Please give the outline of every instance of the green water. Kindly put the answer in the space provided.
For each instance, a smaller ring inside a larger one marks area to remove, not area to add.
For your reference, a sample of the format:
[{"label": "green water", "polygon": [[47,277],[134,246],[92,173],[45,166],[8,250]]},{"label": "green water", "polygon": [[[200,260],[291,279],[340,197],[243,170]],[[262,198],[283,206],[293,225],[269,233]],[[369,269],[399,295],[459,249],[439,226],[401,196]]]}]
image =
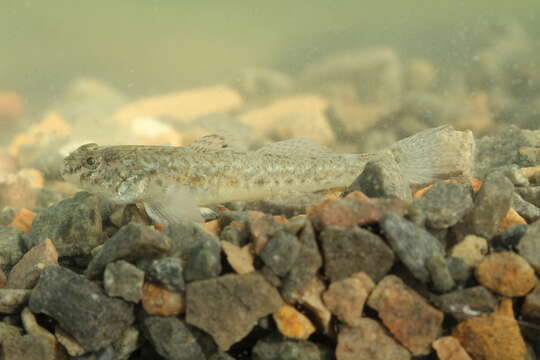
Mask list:
[{"label": "green water", "polygon": [[427,57],[444,67],[467,66],[475,33],[488,22],[497,19],[516,19],[535,40],[540,34],[540,28],[535,18],[540,10],[540,4],[537,0],[501,1],[438,1],[426,0],[404,1],[362,1],[346,0],[334,1],[312,0],[286,1],[162,1],[122,0],[118,1],[28,0],[0,0],[0,89],[15,90],[25,95],[32,104],[46,103],[57,96],[71,80],[80,76],[89,76],[104,80],[129,94],[137,96],[231,80],[243,69],[249,66],[268,66],[292,73],[324,56],[343,50],[388,44],[403,56]]}]

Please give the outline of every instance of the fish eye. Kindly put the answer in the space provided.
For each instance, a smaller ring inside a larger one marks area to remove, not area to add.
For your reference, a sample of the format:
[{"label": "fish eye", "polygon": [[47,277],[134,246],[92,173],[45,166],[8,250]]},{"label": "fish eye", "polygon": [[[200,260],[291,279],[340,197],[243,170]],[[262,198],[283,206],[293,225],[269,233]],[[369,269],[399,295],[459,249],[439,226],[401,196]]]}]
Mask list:
[{"label": "fish eye", "polygon": [[92,169],[96,168],[98,166],[98,162],[95,158],[91,157],[90,157],[85,160],[85,166]]}]

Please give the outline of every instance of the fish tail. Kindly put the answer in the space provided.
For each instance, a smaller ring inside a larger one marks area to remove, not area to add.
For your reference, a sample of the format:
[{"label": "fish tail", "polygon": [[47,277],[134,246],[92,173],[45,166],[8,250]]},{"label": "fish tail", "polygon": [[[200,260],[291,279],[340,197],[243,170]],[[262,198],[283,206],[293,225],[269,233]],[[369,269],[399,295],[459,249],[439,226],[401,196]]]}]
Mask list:
[{"label": "fish tail", "polygon": [[412,184],[427,184],[439,179],[461,175],[468,177],[472,175],[474,168],[475,141],[471,130],[458,131],[448,124],[440,127],[425,130],[399,141],[390,147],[406,179]]}]

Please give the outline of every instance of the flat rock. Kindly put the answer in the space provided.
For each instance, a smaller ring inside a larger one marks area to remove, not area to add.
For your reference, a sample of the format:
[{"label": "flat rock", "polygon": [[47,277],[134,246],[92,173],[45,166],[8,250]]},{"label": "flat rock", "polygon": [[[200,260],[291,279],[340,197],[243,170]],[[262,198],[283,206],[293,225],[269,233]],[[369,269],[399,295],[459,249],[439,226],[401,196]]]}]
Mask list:
[{"label": "flat rock", "polygon": [[393,339],[377,321],[367,318],[362,318],[357,321],[357,326],[353,328],[345,326],[341,327],[338,334],[336,353],[336,360],[385,360],[389,359],[396,360],[409,360],[411,357],[409,351]]},{"label": "flat rock", "polygon": [[530,225],[529,225],[525,233],[517,245],[517,249],[520,255],[524,257],[535,270],[540,273],[540,221],[538,221]]},{"label": "flat rock", "polygon": [[279,276],[285,276],[294,264],[300,251],[301,245],[296,236],[290,234],[283,231],[279,231],[271,237],[260,253],[260,257],[263,261],[273,272]]},{"label": "flat rock", "polygon": [[281,334],[288,338],[303,340],[307,339],[315,332],[316,328],[307,317],[292,306],[288,305],[282,305],[277,311],[273,313],[273,318],[276,323],[278,329]]},{"label": "flat rock", "polygon": [[506,215],[511,205],[514,189],[513,183],[503,175],[497,172],[495,172],[487,176],[482,186],[476,195],[474,202],[474,207],[468,219],[472,230],[476,235],[484,237],[488,239],[492,237],[496,232],[500,223]]},{"label": "flat rock", "polygon": [[166,359],[175,360],[206,360],[206,356],[196,338],[201,335],[195,333],[198,331],[183,321],[175,317],[147,316],[143,321],[144,329],[147,337],[153,345],[157,352]]},{"label": "flat rock", "polygon": [[457,290],[441,295],[433,297],[431,300],[434,305],[445,313],[450,315],[458,321],[463,321],[476,316],[490,313],[495,309],[498,303],[497,297],[488,290],[482,286],[475,286],[469,288]]},{"label": "flat rock", "polygon": [[502,252],[498,253],[492,253],[485,257],[483,261],[478,265],[475,271],[476,278],[480,284],[493,291],[504,296],[510,297],[523,296],[530,292],[538,282],[538,280],[533,269],[524,258],[512,252]]},{"label": "flat rock", "polygon": [[46,239],[28,251],[15,265],[11,270],[9,274],[7,285],[8,288],[21,289],[32,289],[37,282],[42,271],[49,265],[58,265],[58,254],[54,245],[50,239]]},{"label": "flat rock", "polygon": [[122,333],[134,320],[133,307],[122,300],[109,298],[98,285],[67,269],[57,266],[49,266],[43,272],[30,297],[29,306],[33,312],[46,314],[54,319],[87,350],[95,351],[105,347],[118,339]]},{"label": "flat rock", "polygon": [[329,360],[334,359],[330,350],[307,340],[298,340],[286,339],[274,336],[270,336],[258,340],[252,350],[252,360],[321,360]]},{"label": "flat rock", "polygon": [[429,281],[430,275],[426,265],[427,261],[434,255],[444,255],[444,250],[440,242],[432,235],[424,229],[396,214],[388,213],[381,218],[380,225],[390,245],[398,257],[417,279],[425,283]]},{"label": "flat rock", "polygon": [[348,277],[353,274],[359,272],[364,272],[375,282],[379,281],[390,270],[394,263],[394,254],[379,236],[361,228],[351,228],[347,227],[327,226],[320,234],[320,239],[324,261],[324,273],[333,281],[338,281]]},{"label": "flat rock", "polygon": [[356,273],[345,279],[331,283],[328,289],[323,295],[323,301],[330,311],[341,321],[351,327],[358,327],[362,319],[362,315],[365,302],[375,285],[366,273]]},{"label": "flat rock", "polygon": [[221,248],[219,238],[209,233],[197,225],[190,223],[183,223],[170,226],[164,232],[171,240],[171,247],[166,256],[173,257],[177,257],[183,259],[183,275],[186,282],[211,278],[219,275],[222,269],[221,262]]},{"label": "flat rock", "polygon": [[459,340],[451,336],[446,336],[438,339],[433,343],[433,348],[436,350],[438,358],[441,360],[471,360],[471,358],[460,344]]},{"label": "flat rock", "polygon": [[267,283],[261,275],[256,272],[244,275],[226,275],[216,278],[192,282],[187,285],[186,298],[187,302],[186,321],[191,324],[205,331],[213,337],[220,349],[225,350],[246,336],[256,324],[258,319],[274,312],[282,305],[282,301],[277,290]]},{"label": "flat rock", "polygon": [[18,261],[20,260],[23,255],[23,251],[21,241],[21,232],[14,228],[9,226],[0,226],[0,267],[4,268],[12,266]]},{"label": "flat rock", "polygon": [[472,197],[470,191],[462,186],[453,183],[438,181],[416,202],[424,212],[426,217],[426,225],[435,229],[441,229],[450,227],[454,225],[460,220],[472,209],[473,205]]},{"label": "flat rock", "polygon": [[512,306],[512,301],[509,299],[503,299],[494,313],[489,315],[483,315],[472,318],[461,323],[453,329],[452,336],[457,338],[467,352],[473,359],[490,359],[523,360],[526,353],[526,346],[521,334],[519,326],[514,317]]},{"label": "flat rock", "polygon": [[27,304],[31,294],[31,290],[23,289],[0,289],[0,313],[9,314],[18,313],[21,308]]},{"label": "flat rock", "polygon": [[368,161],[362,172],[353,182],[347,191],[361,191],[369,197],[380,198],[396,198],[408,201],[412,200],[412,195],[410,185],[404,176],[399,165],[393,155],[391,151],[386,151],[377,159]]},{"label": "flat rock", "polygon": [[36,245],[47,238],[52,240],[58,252],[59,256],[65,256],[88,255],[93,248],[103,243],[102,228],[102,218],[101,213],[102,207],[101,200],[95,195],[85,192],[79,192],[73,197],[64,200],[40,212],[33,222],[31,236],[26,244],[28,248]]},{"label": "flat rock", "polygon": [[106,266],[103,279],[103,283],[105,290],[110,297],[119,297],[129,302],[138,303],[142,296],[142,290],[144,278],[144,272],[128,262],[123,260],[118,260],[118,261],[110,263]]},{"label": "flat rock", "polygon": [[474,267],[480,263],[488,251],[488,243],[486,239],[475,235],[467,235],[464,239],[452,247],[450,251],[450,256],[461,258],[467,265],[470,268]]},{"label": "flat rock", "polygon": [[149,258],[156,257],[163,254],[171,248],[171,240],[162,233],[148,226],[132,223],[121,228],[113,237],[108,240],[97,254],[92,259],[84,273],[91,278],[98,276],[105,268],[110,263],[122,259],[129,261],[135,261],[142,258]]},{"label": "flat rock", "polygon": [[388,212],[394,212],[403,215],[407,214],[410,208],[410,204],[398,199],[383,199],[377,198],[371,199],[360,192],[353,192],[342,199],[328,199],[310,208],[308,213],[319,229],[325,226],[352,226],[363,225],[374,222],[378,222],[383,215]]},{"label": "flat rock", "polygon": [[413,290],[404,284],[402,280],[392,274],[382,279],[377,285],[368,299],[367,305],[376,310],[383,323],[400,343],[404,345],[414,356],[426,355],[431,352],[431,344],[439,335],[442,329],[443,313],[428,304],[425,299]]},{"label": "flat rock", "polygon": [[185,313],[186,304],[185,297],[183,293],[168,290],[158,285],[147,282],[143,285],[142,298],[142,305],[145,312],[151,315],[164,316],[173,316]]}]

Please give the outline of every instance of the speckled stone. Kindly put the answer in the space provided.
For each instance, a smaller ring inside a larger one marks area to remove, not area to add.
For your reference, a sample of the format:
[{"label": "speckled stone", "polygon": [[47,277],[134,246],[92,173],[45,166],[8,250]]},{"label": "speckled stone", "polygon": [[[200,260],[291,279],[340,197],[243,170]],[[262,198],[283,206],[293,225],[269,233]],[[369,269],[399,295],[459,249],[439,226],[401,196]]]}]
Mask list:
[{"label": "speckled stone", "polygon": [[337,316],[339,320],[351,327],[357,327],[362,319],[363,308],[368,296],[376,285],[373,282],[366,273],[356,273],[345,279],[331,283],[328,289],[323,295],[323,300],[325,304],[332,313]]},{"label": "speckled stone", "polygon": [[46,239],[28,251],[15,265],[11,270],[9,274],[7,285],[8,288],[27,289],[31,289],[36,284],[43,269],[50,265],[58,265],[58,254],[54,245],[50,239]]},{"label": "speckled stone", "polygon": [[173,316],[183,314],[186,308],[186,303],[183,293],[168,290],[158,285],[146,282],[142,289],[142,305],[145,312],[151,315],[164,316]]},{"label": "speckled stone", "polygon": [[409,360],[411,356],[408,350],[395,341],[392,337],[388,335],[384,329],[377,321],[367,318],[361,318],[357,323],[356,327],[352,328],[344,326],[339,329],[336,352],[336,360]]},{"label": "speckled stone", "polygon": [[540,272],[540,220],[526,227],[528,228],[525,233],[519,242],[517,246],[520,255],[524,257],[534,269],[538,272]]},{"label": "speckled stone", "polygon": [[125,300],[135,303],[139,302],[142,296],[142,290],[144,279],[144,272],[128,262],[123,260],[120,260],[115,262],[109,263],[105,269],[103,280],[103,285],[108,295],[112,297],[120,297]]},{"label": "speckled stone", "polygon": [[497,297],[488,290],[482,286],[475,286],[464,289],[456,290],[452,292],[438,296],[434,296],[431,300],[434,305],[445,313],[450,315],[458,321],[463,321],[472,317],[484,314],[489,314],[495,309],[498,304]]},{"label": "speckled stone", "polygon": [[476,279],[485,287],[501,295],[510,297],[523,296],[530,292],[534,287],[538,281],[533,269],[524,258],[512,252],[502,252],[500,253],[490,253],[477,267],[475,273]]},{"label": "speckled stone", "polygon": [[440,293],[444,293],[449,291],[455,287],[455,282],[448,268],[446,260],[443,256],[439,255],[434,255],[428,260],[426,265],[428,270],[430,274],[431,281],[435,290]]},{"label": "speckled stone", "polygon": [[514,317],[512,307],[512,303],[510,299],[503,299],[494,313],[489,315],[483,315],[472,318],[461,323],[453,330],[452,335],[459,340],[466,351],[475,359],[494,359],[517,360],[523,360],[526,352],[526,346],[521,334],[519,326]]},{"label": "speckled stone", "polygon": [[252,360],[333,360],[333,353],[327,348],[321,345],[305,340],[295,340],[283,338],[272,335],[258,340],[252,350]]},{"label": "speckled stone", "polygon": [[437,339],[433,344],[433,348],[436,350],[438,358],[441,360],[471,360],[471,358],[464,349],[459,342],[459,340],[451,336],[447,336]]},{"label": "speckled stone", "polygon": [[394,263],[394,253],[384,242],[380,237],[362,228],[354,228],[331,226],[327,226],[320,234],[320,238],[324,260],[324,273],[333,281],[338,281],[348,277],[355,273],[363,271],[376,282],[386,275]]},{"label": "speckled stone", "polygon": [[203,330],[212,336],[220,349],[225,350],[248,334],[256,324],[258,319],[274,312],[282,305],[282,301],[277,291],[257,272],[244,275],[229,274],[217,278],[195,281],[187,285],[186,296],[187,303],[186,318],[187,322]]},{"label": "speckled stone", "polygon": [[300,251],[301,245],[296,236],[290,234],[283,231],[279,231],[271,237],[260,253],[260,257],[267,266],[271,268],[273,272],[280,276],[285,276],[293,266]]},{"label": "speckled stone", "polygon": [[439,335],[442,329],[443,313],[428,304],[425,299],[413,290],[404,284],[402,280],[393,275],[388,275],[379,282],[368,299],[367,305],[376,310],[383,323],[400,343],[404,345],[414,356],[427,355],[432,351],[431,344]]},{"label": "speckled stone", "polygon": [[21,232],[16,229],[12,227],[6,226],[0,226],[0,267],[4,268],[12,266],[18,262],[23,256],[23,250],[21,242]]},{"label": "speckled stone", "polygon": [[465,262],[469,268],[471,268],[479,264],[484,257],[488,251],[488,243],[486,239],[475,235],[467,235],[464,239],[452,247],[450,251],[450,256],[461,258]]}]

